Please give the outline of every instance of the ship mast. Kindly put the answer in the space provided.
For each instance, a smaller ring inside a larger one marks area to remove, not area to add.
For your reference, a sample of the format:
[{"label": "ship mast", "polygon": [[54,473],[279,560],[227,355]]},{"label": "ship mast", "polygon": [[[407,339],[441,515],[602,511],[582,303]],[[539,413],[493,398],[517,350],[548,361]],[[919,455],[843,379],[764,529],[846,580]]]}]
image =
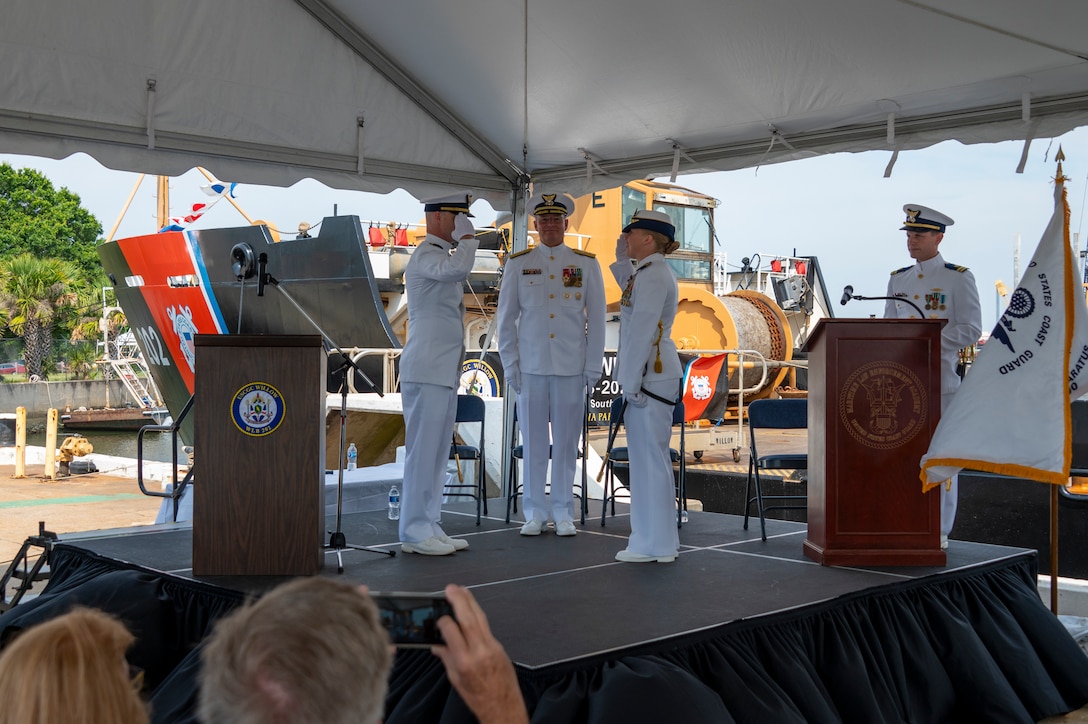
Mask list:
[{"label": "ship mast", "polygon": [[156,211],[157,224],[156,229],[162,229],[167,226],[170,214],[169,205],[169,178],[164,175],[157,176]]}]

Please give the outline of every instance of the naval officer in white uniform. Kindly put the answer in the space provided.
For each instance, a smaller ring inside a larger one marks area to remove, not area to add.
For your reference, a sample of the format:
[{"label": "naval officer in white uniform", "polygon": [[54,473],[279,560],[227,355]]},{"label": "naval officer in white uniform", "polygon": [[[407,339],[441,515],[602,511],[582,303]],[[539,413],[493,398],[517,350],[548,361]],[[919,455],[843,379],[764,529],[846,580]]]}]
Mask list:
[{"label": "naval officer in white uniform", "polygon": [[[599,264],[592,253],[567,246],[564,242],[569,216],[574,210],[573,200],[556,194],[544,194],[534,200],[533,218],[540,244],[512,255],[505,264],[498,304],[498,346],[506,380],[517,395],[518,418],[522,429],[525,473],[523,536],[537,536],[545,529],[550,515],[558,536],[575,536],[573,492],[578,440],[582,427],[586,391],[600,379],[603,361],[605,308],[603,279]],[[549,458],[552,464],[550,506],[544,501]]]},{"label": "naval officer in white uniform", "polygon": [[468,541],[448,537],[440,526],[440,507],[452,441],[457,391],[464,354],[464,319],[463,284],[472,269],[478,244],[469,212],[472,197],[464,193],[425,201],[426,237],[414,250],[405,270],[405,289],[409,309],[407,340],[400,357],[400,380],[405,423],[405,456],[402,505],[399,532],[403,552],[430,555],[448,555],[468,547]]},{"label": "naval officer in white uniform", "polygon": [[669,450],[674,403],[678,399],[683,371],[671,334],[678,303],[677,279],[664,257],[680,246],[675,240],[675,228],[667,214],[658,211],[638,210],[617,242],[616,261],[610,268],[619,286],[624,290],[620,300],[621,322],[616,377],[622,388],[626,404],[624,418],[630,462],[631,532],[627,548],[617,553],[616,560],[623,562],[672,562],[677,557],[679,548],[674,475]]},{"label": "naval officer in white uniform", "polygon": [[[915,264],[891,272],[886,296],[909,300],[922,309],[927,319],[949,319],[942,331],[941,348],[941,411],[945,412],[962,380],[957,373],[960,349],[977,344],[981,333],[981,310],[977,286],[972,273],[965,267],[945,262],[938,249],[947,227],[953,225],[953,219],[933,209],[915,204],[907,204],[903,208],[907,218],[901,230],[907,231],[907,249]],[[947,548],[947,540],[955,519],[958,497],[958,476],[953,476],[948,485],[941,485],[941,546]],[[884,318],[918,318],[918,310],[903,301],[887,300]]]}]

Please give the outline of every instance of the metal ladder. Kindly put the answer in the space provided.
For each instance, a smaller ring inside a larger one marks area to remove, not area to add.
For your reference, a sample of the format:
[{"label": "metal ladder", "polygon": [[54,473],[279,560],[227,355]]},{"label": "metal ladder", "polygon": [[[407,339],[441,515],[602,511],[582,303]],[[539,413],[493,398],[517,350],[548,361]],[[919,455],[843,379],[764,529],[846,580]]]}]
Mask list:
[{"label": "metal ladder", "polygon": [[144,371],[142,360],[126,357],[101,361],[111,367],[113,371],[122,381],[132,398],[138,402],[141,409],[149,410],[162,407],[162,403],[156,386],[150,375],[145,374],[142,378],[137,372]]}]

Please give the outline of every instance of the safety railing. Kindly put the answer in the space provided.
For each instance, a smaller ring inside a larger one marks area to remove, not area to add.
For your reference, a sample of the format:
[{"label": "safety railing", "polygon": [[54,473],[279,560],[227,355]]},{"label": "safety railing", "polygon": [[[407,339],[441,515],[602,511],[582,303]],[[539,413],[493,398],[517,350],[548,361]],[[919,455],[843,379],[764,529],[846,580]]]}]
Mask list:
[{"label": "safety railing", "polygon": [[[146,496],[169,498],[172,502],[172,520],[176,523],[180,500],[186,487],[192,483],[195,465],[189,464],[188,469],[183,479],[178,483],[178,432],[183,421],[191,411],[195,400],[195,396],[191,396],[178,416],[170,425],[148,425],[141,427],[137,434],[137,482],[141,492]],[[150,490],[145,486],[143,471],[143,445],[144,435],[148,432],[169,432],[171,436],[172,464],[172,478],[173,482],[169,491],[157,490]]]}]

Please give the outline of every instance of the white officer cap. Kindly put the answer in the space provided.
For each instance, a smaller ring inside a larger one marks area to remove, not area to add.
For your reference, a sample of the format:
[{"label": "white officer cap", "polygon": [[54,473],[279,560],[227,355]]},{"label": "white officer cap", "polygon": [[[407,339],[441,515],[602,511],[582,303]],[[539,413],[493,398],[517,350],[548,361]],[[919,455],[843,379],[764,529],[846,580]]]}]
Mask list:
[{"label": "white officer cap", "polygon": [[530,204],[533,215],[554,214],[560,214],[567,218],[573,213],[575,206],[573,199],[568,194],[549,193],[535,196],[531,199]]},{"label": "white officer cap", "polygon": [[625,234],[633,229],[643,229],[660,233],[669,240],[663,253],[671,253],[679,247],[679,243],[675,241],[675,227],[667,214],[660,211],[641,209],[634,212],[629,224],[622,229]]},{"label": "white officer cap", "polygon": [[475,216],[470,212],[470,208],[472,201],[472,195],[466,192],[454,194],[423,200],[425,212],[444,211],[454,213],[463,213],[469,217]]},{"label": "white officer cap", "polygon": [[930,231],[944,232],[946,227],[954,224],[954,220],[946,215],[926,206],[911,204],[905,204],[902,209],[906,214],[906,219],[901,230],[925,232]]}]

